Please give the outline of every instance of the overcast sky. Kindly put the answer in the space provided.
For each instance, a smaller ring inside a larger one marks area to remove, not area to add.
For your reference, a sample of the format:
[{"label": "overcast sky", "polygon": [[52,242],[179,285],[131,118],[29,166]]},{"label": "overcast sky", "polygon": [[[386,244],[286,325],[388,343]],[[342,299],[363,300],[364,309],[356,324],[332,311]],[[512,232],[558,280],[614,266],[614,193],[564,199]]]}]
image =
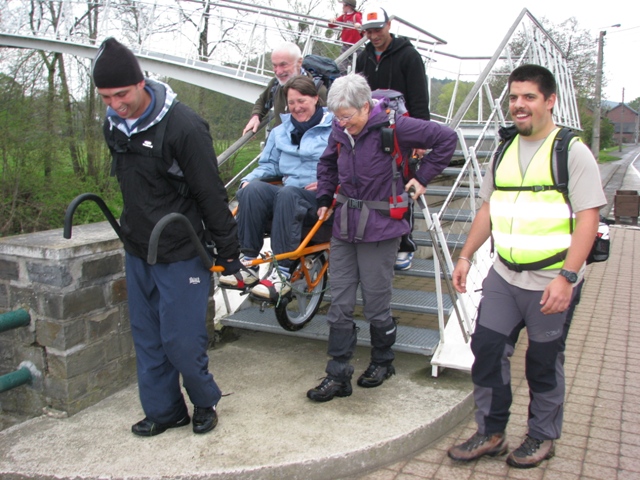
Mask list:
[{"label": "overcast sky", "polygon": [[[604,53],[604,74],[608,83],[602,90],[606,99],[618,102],[622,100],[622,89],[625,88],[624,101],[628,102],[640,96],[640,0],[610,0],[606,2],[566,0],[539,0],[526,2],[519,0],[458,0],[450,1],[400,0],[369,0],[369,3],[382,6],[391,14],[397,15],[448,42],[447,51],[460,55],[492,55],[523,8],[527,8],[538,21],[544,17],[554,24],[558,24],[571,17],[576,17],[580,28],[590,31],[596,41],[601,30],[607,31]],[[620,23],[620,28],[609,28],[614,24]]]}]

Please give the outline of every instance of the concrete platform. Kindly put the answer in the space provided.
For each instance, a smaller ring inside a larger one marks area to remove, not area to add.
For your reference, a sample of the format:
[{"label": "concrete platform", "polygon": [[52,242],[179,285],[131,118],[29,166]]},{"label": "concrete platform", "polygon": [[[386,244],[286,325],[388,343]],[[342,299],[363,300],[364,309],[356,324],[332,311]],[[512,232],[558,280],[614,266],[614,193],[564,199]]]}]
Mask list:
[{"label": "concrete platform", "polygon": [[[320,404],[308,401],[305,391],[320,383],[326,359],[326,342],[235,329],[210,352],[212,370],[225,395],[218,406],[220,423],[213,433],[194,435],[190,426],[171,430],[152,438],[135,437],[130,431],[131,425],[143,417],[136,388],[132,386],[69,418],[38,417],[0,432],[0,478],[7,480],[31,478],[48,479],[198,479],[202,478],[249,479],[319,479],[340,478],[387,465],[423,448],[451,429],[472,410],[471,385],[469,374],[447,369],[438,379],[432,378],[428,357],[399,353],[395,363],[398,373],[376,389],[363,389],[354,385],[353,396]],[[353,363],[358,375],[367,367],[369,348],[358,347]]]}]

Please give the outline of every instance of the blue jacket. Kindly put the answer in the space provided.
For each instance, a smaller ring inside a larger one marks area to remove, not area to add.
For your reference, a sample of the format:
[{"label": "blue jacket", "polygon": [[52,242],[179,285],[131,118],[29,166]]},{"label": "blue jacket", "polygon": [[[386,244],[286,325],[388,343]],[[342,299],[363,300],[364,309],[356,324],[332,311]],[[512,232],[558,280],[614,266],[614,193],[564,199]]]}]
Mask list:
[{"label": "blue jacket", "polygon": [[299,146],[291,143],[291,133],[294,129],[291,119],[291,114],[281,114],[282,124],[272,130],[259,160],[258,166],[240,181],[244,182],[267,177],[283,177],[283,185],[303,188],[312,183],[316,182],[318,160],[326,148],[333,121],[333,114],[323,107],[324,115],[320,123],[307,131],[303,136]]},{"label": "blue jacket", "polygon": [[[368,121],[361,132],[353,138],[353,143],[343,128],[335,123],[327,147],[318,164],[318,183],[317,198],[334,194],[336,187],[340,184],[340,194],[350,198],[371,201],[388,201],[392,193],[393,172],[391,155],[383,152],[380,127],[388,124],[388,116],[385,110],[389,100],[385,99],[374,106]],[[448,165],[455,150],[457,139],[456,132],[446,126],[433,122],[404,116],[396,117],[396,137],[401,150],[409,152],[415,148],[432,150],[421,159],[415,178],[425,186]],[[334,214],[333,237],[353,243],[361,242],[375,242],[403,236],[411,231],[407,220],[396,220],[376,210],[370,212],[362,240],[355,238],[361,210],[338,204]],[[346,238],[341,236],[341,211],[345,208],[349,208],[348,217],[348,234]],[[397,195],[404,191],[404,184],[402,178],[397,178],[396,183]]]}]

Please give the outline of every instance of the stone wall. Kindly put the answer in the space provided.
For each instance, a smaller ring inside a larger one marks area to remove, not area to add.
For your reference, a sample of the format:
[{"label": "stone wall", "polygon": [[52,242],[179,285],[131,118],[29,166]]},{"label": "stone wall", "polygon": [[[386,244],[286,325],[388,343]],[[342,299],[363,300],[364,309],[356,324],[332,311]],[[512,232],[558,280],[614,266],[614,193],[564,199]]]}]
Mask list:
[{"label": "stone wall", "polygon": [[25,415],[39,415],[44,408],[72,414],[95,403],[135,381],[135,357],[129,324],[124,273],[124,253],[120,242],[107,222],[74,227],[71,240],[63,239],[62,229],[4,238],[0,238],[0,312],[23,308],[31,314],[30,326],[0,333],[0,375],[14,371],[22,361],[31,361],[42,374],[41,380],[0,394],[0,411]]}]

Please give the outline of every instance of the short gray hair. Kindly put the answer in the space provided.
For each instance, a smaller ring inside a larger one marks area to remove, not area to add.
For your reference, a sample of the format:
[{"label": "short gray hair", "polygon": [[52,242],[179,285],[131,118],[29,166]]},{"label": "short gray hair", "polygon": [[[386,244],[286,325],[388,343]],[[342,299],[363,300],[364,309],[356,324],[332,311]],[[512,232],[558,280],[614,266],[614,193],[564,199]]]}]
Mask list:
[{"label": "short gray hair", "polygon": [[335,80],[332,85],[327,97],[327,105],[329,110],[334,113],[339,109],[348,108],[355,108],[359,110],[363,108],[365,104],[373,105],[371,90],[365,78],[358,74],[349,74]]},{"label": "short gray hair", "polygon": [[273,50],[272,54],[276,52],[285,53],[291,58],[294,63],[302,57],[302,53],[298,45],[294,43],[290,42],[285,42],[280,44]]}]

